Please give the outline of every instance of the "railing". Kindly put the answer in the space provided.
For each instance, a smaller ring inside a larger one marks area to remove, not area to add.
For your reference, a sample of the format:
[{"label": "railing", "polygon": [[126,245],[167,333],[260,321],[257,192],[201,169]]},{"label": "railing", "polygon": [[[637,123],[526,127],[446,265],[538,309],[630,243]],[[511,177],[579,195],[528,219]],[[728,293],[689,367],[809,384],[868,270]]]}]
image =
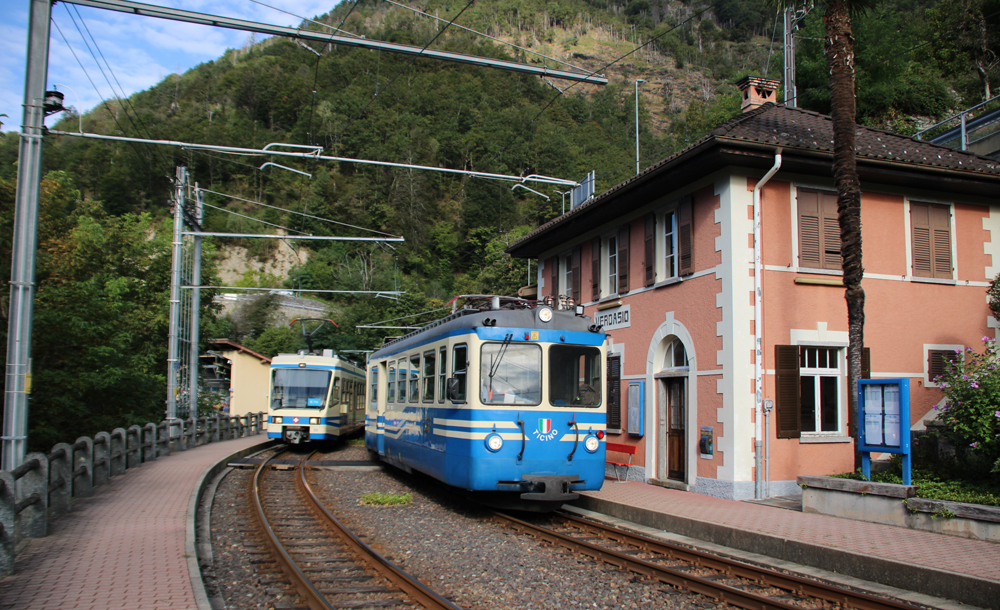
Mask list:
[{"label": "railing", "polygon": [[13,574],[16,547],[22,540],[46,537],[49,522],[72,510],[73,498],[92,497],[95,487],[108,484],[114,476],[122,476],[127,470],[172,453],[205,444],[260,434],[264,427],[266,413],[252,413],[240,416],[218,415],[206,417],[167,421],[114,429],[111,433],[99,432],[93,438],[81,437],[72,444],[58,442],[48,454],[37,452],[29,453],[21,465],[11,471],[0,471],[0,577]]},{"label": "railing", "polygon": [[[914,138],[965,151],[973,144],[990,136],[1000,130],[1000,115],[998,115],[1000,96],[996,96],[986,101],[980,103],[925,129],[914,134]],[[948,130],[939,131],[944,127],[951,126]],[[934,132],[933,136],[927,137],[930,132]],[[977,114],[976,118],[970,118]]]}]

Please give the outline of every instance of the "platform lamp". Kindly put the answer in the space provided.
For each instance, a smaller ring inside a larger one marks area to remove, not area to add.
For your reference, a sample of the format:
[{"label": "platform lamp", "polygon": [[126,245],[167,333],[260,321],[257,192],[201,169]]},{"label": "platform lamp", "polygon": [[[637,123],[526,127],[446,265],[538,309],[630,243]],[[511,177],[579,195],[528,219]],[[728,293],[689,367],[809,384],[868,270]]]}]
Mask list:
[{"label": "platform lamp", "polygon": [[648,82],[644,79],[637,79],[635,82],[635,137],[636,159],[636,175],[638,175],[640,171],[639,140],[639,129],[638,106],[638,84]]}]

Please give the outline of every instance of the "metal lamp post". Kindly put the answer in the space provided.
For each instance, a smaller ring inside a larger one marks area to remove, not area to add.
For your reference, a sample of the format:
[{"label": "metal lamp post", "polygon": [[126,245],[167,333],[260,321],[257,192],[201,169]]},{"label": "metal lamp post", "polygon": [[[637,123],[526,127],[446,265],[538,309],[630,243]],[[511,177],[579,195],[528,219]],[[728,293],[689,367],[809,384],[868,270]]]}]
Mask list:
[{"label": "metal lamp post", "polygon": [[647,81],[643,79],[637,79],[635,82],[635,138],[636,160],[636,175],[638,175],[640,171],[639,135],[638,101],[638,85],[641,83],[646,83]]}]

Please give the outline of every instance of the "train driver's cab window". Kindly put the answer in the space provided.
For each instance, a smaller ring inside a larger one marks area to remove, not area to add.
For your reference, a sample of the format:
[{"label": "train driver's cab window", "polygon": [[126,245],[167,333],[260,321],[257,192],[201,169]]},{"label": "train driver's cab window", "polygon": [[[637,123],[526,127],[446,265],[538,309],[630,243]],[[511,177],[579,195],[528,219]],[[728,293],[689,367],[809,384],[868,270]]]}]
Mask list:
[{"label": "train driver's cab window", "polygon": [[600,350],[594,347],[561,345],[553,345],[549,350],[548,364],[549,378],[549,401],[554,406],[579,407],[596,407],[602,404],[602,371]]},{"label": "train driver's cab window", "polygon": [[440,347],[439,374],[438,402],[443,403],[445,399],[446,393],[447,365],[447,347]]},{"label": "train driver's cab window", "polygon": [[502,343],[487,343],[482,346],[480,365],[481,402],[485,404],[536,405],[541,403],[541,349],[539,345],[523,344],[516,344],[506,341]]},{"label": "train driver's cab window", "polygon": [[311,369],[289,368],[274,369],[272,381],[271,409],[275,410],[287,408],[325,408],[331,377],[331,371]]},{"label": "train driver's cab window", "polygon": [[422,400],[425,402],[433,402],[434,398],[435,378],[435,351],[424,352],[423,369],[423,374],[422,378],[423,388]]},{"label": "train driver's cab window", "polygon": [[395,362],[390,362],[387,367],[388,371],[387,378],[387,402],[395,402],[396,377],[396,369]]},{"label": "train driver's cab window", "polygon": [[466,344],[460,344],[453,347],[452,370],[452,379],[455,381],[449,381],[448,394],[449,399],[455,402],[465,402],[467,394],[467,377],[468,355],[468,348]]},{"label": "train driver's cab window", "polygon": [[417,402],[419,399],[419,386],[420,364],[420,354],[415,354],[410,357],[410,368],[409,372],[410,376],[410,383],[409,402]]}]

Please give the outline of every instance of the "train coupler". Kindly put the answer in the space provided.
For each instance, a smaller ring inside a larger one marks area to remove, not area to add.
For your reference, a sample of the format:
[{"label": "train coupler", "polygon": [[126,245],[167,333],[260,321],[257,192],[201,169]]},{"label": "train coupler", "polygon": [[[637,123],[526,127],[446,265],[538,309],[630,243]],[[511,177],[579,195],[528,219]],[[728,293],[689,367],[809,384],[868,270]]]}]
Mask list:
[{"label": "train coupler", "polygon": [[580,495],[570,491],[571,485],[579,481],[579,475],[529,475],[522,475],[522,479],[532,484],[533,491],[524,493],[519,496],[525,500],[548,501],[559,501],[563,502],[577,499]]}]

